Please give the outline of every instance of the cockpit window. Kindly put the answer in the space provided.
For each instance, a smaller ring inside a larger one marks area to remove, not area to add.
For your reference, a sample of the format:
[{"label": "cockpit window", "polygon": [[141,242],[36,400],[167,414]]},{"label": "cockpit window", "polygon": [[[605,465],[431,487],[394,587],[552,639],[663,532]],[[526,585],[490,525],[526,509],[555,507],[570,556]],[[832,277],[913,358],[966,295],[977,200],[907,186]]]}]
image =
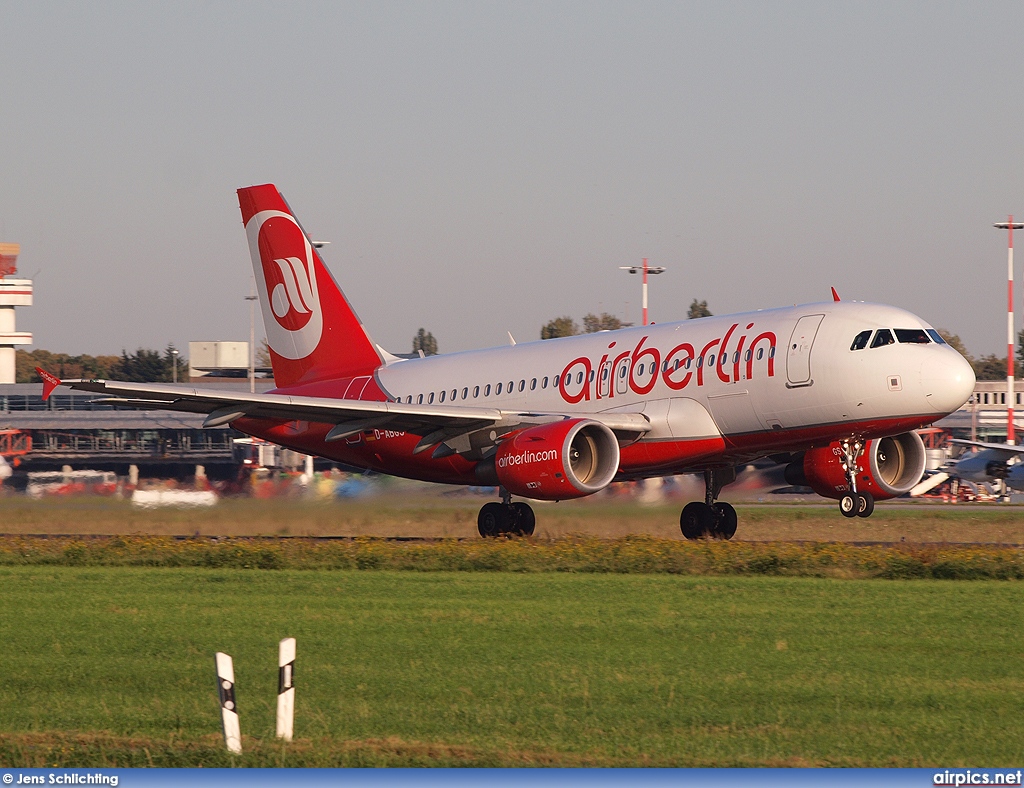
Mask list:
[{"label": "cockpit window", "polygon": [[895,342],[892,333],[889,329],[879,329],[876,334],[871,344],[871,348],[875,348],[896,343]]},{"label": "cockpit window", "polygon": [[930,336],[933,341],[938,344],[947,344],[940,334],[934,329],[926,329],[926,333]]},{"label": "cockpit window", "polygon": [[930,344],[930,339],[924,329],[917,328],[915,329],[894,329],[899,343],[914,344]]},{"label": "cockpit window", "polygon": [[871,335],[871,330],[866,330],[859,333],[854,339],[850,349],[852,351],[864,349],[866,347]]}]

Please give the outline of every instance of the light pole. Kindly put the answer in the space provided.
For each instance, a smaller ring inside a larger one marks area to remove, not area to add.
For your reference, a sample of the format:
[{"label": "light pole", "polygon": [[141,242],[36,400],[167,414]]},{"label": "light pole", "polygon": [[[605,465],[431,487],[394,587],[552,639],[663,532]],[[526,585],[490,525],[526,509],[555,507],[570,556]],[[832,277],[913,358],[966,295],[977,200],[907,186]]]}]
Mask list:
[{"label": "light pole", "polygon": [[648,275],[654,275],[663,273],[666,269],[663,267],[656,267],[648,266],[648,258],[643,258],[641,266],[620,266],[620,270],[625,270],[632,274],[642,273],[642,324],[646,326],[648,323]]},{"label": "light pole", "polygon": [[1014,403],[1015,394],[1014,385],[1014,354],[1015,347],[1014,324],[1013,291],[1014,272],[1013,263],[1013,229],[1024,229],[1024,223],[1014,223],[1012,214],[1006,222],[994,223],[994,228],[1008,230],[1008,348],[1007,371],[1007,444],[1015,444]]},{"label": "light pole", "polygon": [[175,385],[177,382],[177,363],[179,352],[178,350],[172,348],[170,352],[172,356],[172,381]]},{"label": "light pole", "polygon": [[244,298],[249,302],[250,320],[249,353],[249,364],[248,373],[250,393],[255,392],[255,304],[257,297],[254,291],[254,283],[251,285],[250,294]]}]

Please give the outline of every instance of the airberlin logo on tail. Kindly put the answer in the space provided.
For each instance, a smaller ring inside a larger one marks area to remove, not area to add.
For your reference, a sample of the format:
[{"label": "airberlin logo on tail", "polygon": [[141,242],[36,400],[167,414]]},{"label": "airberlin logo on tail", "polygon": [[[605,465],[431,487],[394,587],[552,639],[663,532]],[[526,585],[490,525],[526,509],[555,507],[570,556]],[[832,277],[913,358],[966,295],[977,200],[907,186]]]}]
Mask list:
[{"label": "airberlin logo on tail", "polygon": [[313,352],[319,343],[323,329],[323,318],[320,306],[312,246],[292,216],[281,211],[267,210],[255,214],[245,226],[270,347],[278,355],[291,359],[301,359]]}]

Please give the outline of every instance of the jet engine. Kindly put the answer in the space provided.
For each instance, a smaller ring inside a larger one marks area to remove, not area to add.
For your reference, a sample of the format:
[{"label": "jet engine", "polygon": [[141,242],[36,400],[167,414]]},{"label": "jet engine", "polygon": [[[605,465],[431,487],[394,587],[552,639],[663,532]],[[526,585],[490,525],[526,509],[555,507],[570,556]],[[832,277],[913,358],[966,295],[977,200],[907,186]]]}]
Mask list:
[{"label": "jet engine", "polygon": [[584,419],[571,419],[525,429],[509,437],[500,444],[493,458],[493,465],[478,469],[478,477],[483,479],[494,473],[499,484],[514,495],[541,500],[562,500],[583,497],[599,491],[610,483],[618,470],[620,453],[617,439],[608,427],[598,422]]},{"label": "jet engine", "polygon": [[[899,435],[869,440],[857,461],[857,488],[859,492],[870,492],[876,501],[904,495],[919,482],[926,468],[926,451],[922,440],[916,432],[908,432]],[[839,443],[835,442],[826,447],[810,449],[803,456],[786,467],[785,478],[791,484],[809,486],[822,497],[838,499],[849,490],[846,472],[843,467],[845,460]]]}]

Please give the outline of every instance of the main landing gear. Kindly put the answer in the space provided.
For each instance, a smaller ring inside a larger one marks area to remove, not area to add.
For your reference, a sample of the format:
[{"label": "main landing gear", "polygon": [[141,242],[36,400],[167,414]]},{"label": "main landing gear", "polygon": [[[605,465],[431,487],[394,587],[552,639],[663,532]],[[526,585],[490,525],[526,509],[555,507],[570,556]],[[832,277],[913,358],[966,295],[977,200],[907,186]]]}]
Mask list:
[{"label": "main landing gear", "polygon": [[511,502],[511,495],[502,488],[502,503],[491,502],[484,505],[478,515],[478,531],[482,537],[486,538],[506,535],[529,536],[533,534],[535,529],[535,515],[532,509],[528,504],[521,502]]},{"label": "main landing gear", "polygon": [[704,538],[722,539],[727,540],[732,538],[737,528],[737,515],[735,509],[727,502],[715,502],[723,486],[735,480],[735,469],[709,469],[704,471],[706,489],[704,502],[695,501],[685,505],[680,517],[680,528],[685,538],[689,540]]},{"label": "main landing gear", "polygon": [[864,444],[859,438],[851,440],[845,440],[840,443],[844,458],[842,467],[846,474],[849,491],[842,496],[839,501],[840,512],[845,517],[869,517],[873,512],[875,503],[870,491],[858,492],[856,485],[857,462],[863,450]]}]

